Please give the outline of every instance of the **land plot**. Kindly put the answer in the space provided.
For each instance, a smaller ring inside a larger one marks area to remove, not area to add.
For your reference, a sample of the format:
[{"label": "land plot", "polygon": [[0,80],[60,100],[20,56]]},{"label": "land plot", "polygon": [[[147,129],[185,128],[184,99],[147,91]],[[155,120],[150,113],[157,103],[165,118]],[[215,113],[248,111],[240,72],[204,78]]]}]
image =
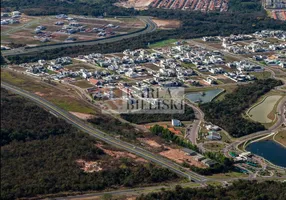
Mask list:
[{"label": "land plot", "polygon": [[275,106],[281,98],[283,96],[277,95],[272,95],[274,96],[269,96],[260,102],[255,106],[248,111],[249,116],[255,121],[262,123],[270,123],[275,119],[275,115],[270,118],[270,116],[269,115],[274,108]]}]

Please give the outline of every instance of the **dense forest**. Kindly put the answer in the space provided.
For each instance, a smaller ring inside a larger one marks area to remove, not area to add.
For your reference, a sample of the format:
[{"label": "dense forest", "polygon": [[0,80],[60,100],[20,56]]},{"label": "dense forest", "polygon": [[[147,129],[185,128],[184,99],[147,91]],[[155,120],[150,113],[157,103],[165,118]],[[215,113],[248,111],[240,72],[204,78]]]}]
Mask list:
[{"label": "dense forest", "polygon": [[283,82],[272,79],[267,79],[263,80],[258,80],[253,83],[249,84],[245,86],[240,86],[232,93],[225,96],[224,100],[220,101],[215,101],[208,103],[200,105],[200,107],[205,114],[205,119],[221,127],[234,137],[240,137],[252,133],[260,131],[265,130],[265,127],[259,123],[251,121],[243,117],[243,113],[255,103],[260,97],[268,92],[275,87],[281,85]]},{"label": "dense forest", "polygon": [[230,11],[234,11],[247,12],[259,11],[263,10],[263,6],[262,5],[261,0],[230,0],[229,3],[229,5]]},{"label": "dense forest", "polygon": [[60,48],[23,56],[12,56],[8,58],[15,63],[21,63],[31,61],[35,61],[39,59],[51,59],[62,56],[68,55],[73,56],[81,54],[86,54],[94,52],[108,53],[113,52],[119,52],[126,49],[147,48],[149,43],[153,43],[162,40],[171,38],[180,39],[196,38],[204,36],[225,35],[244,33],[249,33],[264,29],[279,29],[286,30],[286,23],[269,18],[258,2],[258,0],[231,0],[231,8],[229,12],[222,13],[214,12],[205,13],[199,12],[193,12],[177,10],[157,9],[153,9],[138,11],[131,9],[121,8],[113,6],[114,0],[108,1],[101,0],[91,1],[94,3],[75,1],[72,3],[67,3],[67,1],[43,1],[41,0],[27,1],[10,0],[2,2],[2,7],[11,8],[22,8],[19,10],[31,15],[48,15],[61,13],[65,13],[97,16],[105,14],[109,16],[125,16],[144,15],[168,19],[176,19],[182,21],[182,26],[174,30],[162,30],[128,39],[117,42],[108,43],[89,46],[80,46]]},{"label": "dense forest", "polygon": [[230,186],[225,188],[219,187],[209,187],[201,189],[183,188],[179,186],[176,186],[175,190],[169,191],[164,191],[142,195],[136,199],[139,200],[159,200],[157,199],[164,200],[208,200],[212,199],[225,200],[247,200],[245,199],[252,200],[286,200],[286,183],[271,181],[262,182],[250,181],[244,181],[240,180],[235,182]]},{"label": "dense forest", "polygon": [[189,121],[194,119],[196,117],[192,108],[188,106],[185,107],[185,112],[182,114],[146,114],[142,113],[138,114],[121,114],[120,116],[124,119],[132,123],[139,124],[150,123],[155,122],[170,121],[173,119],[177,119],[183,121]]},{"label": "dense forest", "polygon": [[[63,192],[82,192],[90,190],[101,190],[107,188],[113,188],[125,186],[128,187],[153,183],[164,182],[178,179],[177,175],[164,168],[160,168],[149,163],[138,162],[126,157],[119,158],[115,158],[105,154],[103,150],[94,145],[99,143],[91,137],[79,131],[61,119],[57,118],[25,99],[16,95],[8,93],[5,89],[1,88],[1,199],[5,200],[26,197]],[[87,161],[95,161],[99,163],[103,170],[97,172],[85,173],[75,161],[79,159],[83,159]],[[113,149],[110,146],[103,144],[105,149]]]}]

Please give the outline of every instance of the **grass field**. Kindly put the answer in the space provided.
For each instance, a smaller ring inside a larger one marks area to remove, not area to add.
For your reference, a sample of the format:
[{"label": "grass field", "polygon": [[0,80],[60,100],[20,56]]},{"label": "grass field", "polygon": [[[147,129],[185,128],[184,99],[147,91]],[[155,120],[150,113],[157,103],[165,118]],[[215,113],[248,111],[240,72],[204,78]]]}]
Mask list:
[{"label": "grass field", "polygon": [[90,114],[94,114],[95,110],[87,105],[85,102],[83,102],[76,98],[76,94],[72,92],[74,91],[65,92],[66,88],[65,90],[57,89],[61,87],[60,83],[53,86],[43,82],[36,78],[32,77],[22,74],[7,70],[1,69],[1,80],[11,84],[19,87],[30,92],[38,95],[52,102],[56,105],[68,111],[78,112]]},{"label": "grass field", "polygon": [[225,145],[221,143],[214,142],[212,143],[207,143],[203,144],[204,148],[208,149],[206,150],[215,151],[221,151],[225,146]]},{"label": "grass field", "polygon": [[247,175],[242,173],[236,172],[228,172],[230,173],[219,174],[215,174],[207,177],[212,178],[218,179],[233,178],[240,178],[247,177]]},{"label": "grass field", "polygon": [[89,88],[94,86],[87,81],[85,80],[80,80],[78,81],[72,83],[72,84],[84,89]]},{"label": "grass field", "polygon": [[267,71],[263,71],[265,72],[252,72],[249,74],[253,75],[258,79],[266,79],[271,77],[271,73]]},{"label": "grass field", "polygon": [[63,98],[57,99],[59,98],[55,98],[51,99],[51,102],[60,107],[64,109],[64,110],[76,112],[91,114],[94,114],[94,110],[88,107],[84,106],[81,102],[77,101],[71,101],[71,99],[69,98]]},{"label": "grass field", "polygon": [[172,45],[174,43],[178,40],[175,39],[167,39],[169,40],[165,40],[154,43],[149,45],[149,48],[160,48]]},{"label": "grass field", "polygon": [[275,135],[274,140],[277,141],[282,144],[286,147],[286,130],[282,130],[280,131]]},{"label": "grass field", "polygon": [[91,70],[95,70],[96,67],[92,67],[90,64],[82,63],[77,63],[73,64],[65,66],[65,68],[70,69],[68,70],[79,71],[81,69]]}]

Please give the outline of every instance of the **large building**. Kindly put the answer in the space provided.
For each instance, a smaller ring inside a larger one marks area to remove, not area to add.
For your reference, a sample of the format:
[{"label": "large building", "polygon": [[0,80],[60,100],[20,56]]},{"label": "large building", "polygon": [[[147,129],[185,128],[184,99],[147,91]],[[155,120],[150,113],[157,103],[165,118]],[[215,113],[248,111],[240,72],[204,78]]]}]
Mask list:
[{"label": "large building", "polygon": [[265,8],[270,9],[286,9],[286,0],[264,0],[265,2]]}]

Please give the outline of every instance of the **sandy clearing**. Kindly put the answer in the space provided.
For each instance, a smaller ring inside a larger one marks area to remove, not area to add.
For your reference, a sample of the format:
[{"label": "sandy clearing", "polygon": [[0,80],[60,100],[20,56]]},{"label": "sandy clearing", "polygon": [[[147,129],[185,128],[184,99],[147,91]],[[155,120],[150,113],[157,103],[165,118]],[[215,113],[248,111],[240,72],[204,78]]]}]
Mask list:
[{"label": "sandy clearing", "polygon": [[76,160],[76,162],[84,172],[89,173],[95,172],[102,171],[102,168],[98,165],[100,165],[100,163],[96,161],[86,161],[82,159],[78,159],[80,160]]},{"label": "sandy clearing", "polygon": [[103,145],[101,144],[96,144],[96,146],[104,151],[104,153],[105,153],[110,156],[118,159],[119,158],[126,157],[124,158],[128,157],[133,159],[138,162],[148,162],[148,161],[133,154],[128,152],[118,151],[110,150],[103,148]]},{"label": "sandy clearing", "polygon": [[94,115],[88,114],[77,112],[69,112],[72,114],[81,119],[85,120],[90,119],[94,117]]},{"label": "sandy clearing", "polygon": [[159,144],[155,141],[150,139],[144,138],[138,138],[139,141],[149,145],[149,146],[157,148],[159,148],[163,146]]},{"label": "sandy clearing", "polygon": [[167,20],[157,19],[153,19],[152,21],[157,24],[158,28],[167,29],[172,29],[179,28],[181,24],[181,22],[177,20]]},{"label": "sandy clearing", "polygon": [[45,96],[45,94],[40,92],[37,92],[33,93],[41,97]]},{"label": "sandy clearing", "polygon": [[201,163],[193,159],[192,156],[185,155],[185,152],[179,149],[176,149],[168,148],[168,150],[159,153],[159,154],[172,160],[173,160],[178,163],[183,163],[184,161],[189,164],[198,167],[204,168],[207,166],[205,166]]}]

